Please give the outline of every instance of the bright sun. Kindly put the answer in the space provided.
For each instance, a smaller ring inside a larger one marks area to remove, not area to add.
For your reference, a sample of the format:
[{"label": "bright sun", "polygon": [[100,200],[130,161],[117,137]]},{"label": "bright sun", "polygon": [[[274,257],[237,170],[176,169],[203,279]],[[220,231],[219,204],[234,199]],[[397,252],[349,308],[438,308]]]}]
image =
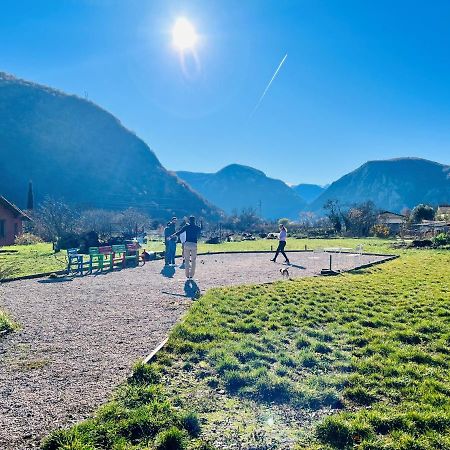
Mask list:
[{"label": "bright sun", "polygon": [[178,18],[172,30],[173,45],[181,51],[194,48],[198,40],[198,36],[194,27],[186,18]]}]

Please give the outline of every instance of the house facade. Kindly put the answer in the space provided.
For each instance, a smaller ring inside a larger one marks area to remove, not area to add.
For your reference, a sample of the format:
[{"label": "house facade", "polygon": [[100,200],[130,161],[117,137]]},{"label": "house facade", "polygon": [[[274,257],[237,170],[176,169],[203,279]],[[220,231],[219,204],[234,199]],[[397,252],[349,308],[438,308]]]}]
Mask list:
[{"label": "house facade", "polygon": [[10,245],[14,244],[15,238],[23,233],[23,221],[31,219],[26,214],[4,197],[0,196],[0,246]]},{"label": "house facade", "polygon": [[377,224],[381,224],[386,225],[389,229],[391,234],[399,233],[402,227],[407,221],[407,217],[403,215],[387,211],[384,211],[379,214],[377,218]]},{"label": "house facade", "polygon": [[446,220],[450,221],[450,204],[445,204],[443,205],[439,205],[437,209],[436,215],[436,219],[439,220]]}]

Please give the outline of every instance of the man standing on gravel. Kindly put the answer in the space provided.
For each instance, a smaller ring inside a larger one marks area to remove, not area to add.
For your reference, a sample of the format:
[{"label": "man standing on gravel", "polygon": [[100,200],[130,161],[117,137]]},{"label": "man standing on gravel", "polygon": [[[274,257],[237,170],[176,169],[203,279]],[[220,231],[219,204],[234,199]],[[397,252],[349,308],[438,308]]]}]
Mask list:
[{"label": "man standing on gravel", "polygon": [[177,217],[173,217],[171,221],[167,225],[164,230],[165,242],[166,249],[165,254],[165,266],[171,265],[175,265],[176,245],[177,245],[176,240],[173,239],[173,234],[175,231],[177,221]]},{"label": "man standing on gravel", "polygon": [[187,279],[192,279],[195,273],[197,252],[197,245],[198,239],[201,233],[202,227],[197,225],[196,224],[194,216],[189,216],[189,223],[183,226],[178,232],[174,233],[173,237],[179,236],[183,233],[186,233],[186,240],[184,244],[184,255],[185,271]]}]

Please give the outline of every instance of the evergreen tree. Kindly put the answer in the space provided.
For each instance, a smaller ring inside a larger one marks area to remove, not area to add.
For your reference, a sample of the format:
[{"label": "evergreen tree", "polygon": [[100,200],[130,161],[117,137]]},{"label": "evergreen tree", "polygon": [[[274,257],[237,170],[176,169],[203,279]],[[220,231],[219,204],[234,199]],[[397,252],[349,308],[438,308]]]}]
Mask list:
[{"label": "evergreen tree", "polygon": [[32,182],[30,179],[28,189],[27,206],[27,210],[33,210],[34,206],[34,199]]}]

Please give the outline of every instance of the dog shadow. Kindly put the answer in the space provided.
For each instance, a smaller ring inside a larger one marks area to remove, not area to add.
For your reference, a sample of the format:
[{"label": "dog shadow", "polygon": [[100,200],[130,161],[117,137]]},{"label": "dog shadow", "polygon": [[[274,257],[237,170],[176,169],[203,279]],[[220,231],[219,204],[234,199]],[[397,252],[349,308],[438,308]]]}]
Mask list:
[{"label": "dog shadow", "polygon": [[291,263],[290,263],[288,267],[291,267],[299,269],[305,270],[307,269],[303,266]]},{"label": "dog shadow", "polygon": [[173,277],[175,273],[175,268],[172,266],[164,266],[161,271],[160,273],[165,277],[169,278],[173,278]]}]

